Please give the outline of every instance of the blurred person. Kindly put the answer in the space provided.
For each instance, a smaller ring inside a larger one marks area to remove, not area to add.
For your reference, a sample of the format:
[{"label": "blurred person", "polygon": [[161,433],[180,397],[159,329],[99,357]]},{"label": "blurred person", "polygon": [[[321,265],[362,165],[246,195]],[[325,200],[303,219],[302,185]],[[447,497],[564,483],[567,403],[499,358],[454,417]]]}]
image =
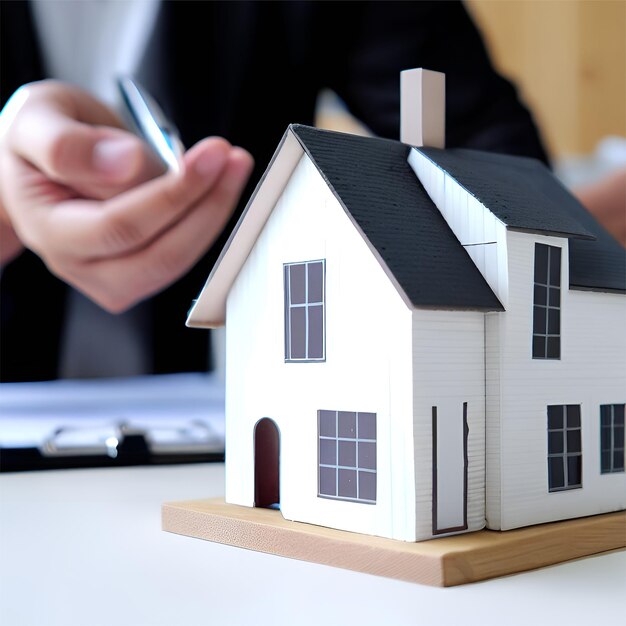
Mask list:
[{"label": "blurred person", "polygon": [[626,247],[626,168],[622,167],[607,174],[593,183],[576,188],[573,192],[581,202],[616,240],[620,242],[622,246]]},{"label": "blurred person", "polygon": [[[1,376],[3,381],[52,379],[61,376],[124,375],[206,370],[209,365],[207,341],[183,325],[187,308],[200,289],[241,208],[236,206],[254,189],[288,123],[313,124],[317,96],[324,87],[337,92],[353,114],[378,136],[398,139],[400,109],[399,72],[404,69],[422,67],[446,72],[446,145],[526,155],[548,162],[535,125],[511,84],[495,73],[478,33],[460,2],[159,2],[148,0],[79,2],[42,0],[0,3],[1,33],[0,95],[2,107],[16,90],[26,84],[3,113],[0,143]],[[132,73],[159,101],[189,148],[182,175],[162,174],[138,139],[125,130],[111,105],[113,79],[117,73]]]}]

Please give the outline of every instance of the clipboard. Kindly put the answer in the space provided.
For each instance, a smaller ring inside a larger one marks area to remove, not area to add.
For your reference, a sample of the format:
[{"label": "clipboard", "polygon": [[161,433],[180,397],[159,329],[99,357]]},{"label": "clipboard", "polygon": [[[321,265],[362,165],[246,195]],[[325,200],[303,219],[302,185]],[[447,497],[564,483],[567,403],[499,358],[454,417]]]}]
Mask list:
[{"label": "clipboard", "polygon": [[0,472],[87,467],[106,467],[220,461],[224,459],[224,386],[218,376],[206,374],[175,374],[124,379],[108,379],[85,381],[54,381],[39,383],[5,383],[0,385]]}]

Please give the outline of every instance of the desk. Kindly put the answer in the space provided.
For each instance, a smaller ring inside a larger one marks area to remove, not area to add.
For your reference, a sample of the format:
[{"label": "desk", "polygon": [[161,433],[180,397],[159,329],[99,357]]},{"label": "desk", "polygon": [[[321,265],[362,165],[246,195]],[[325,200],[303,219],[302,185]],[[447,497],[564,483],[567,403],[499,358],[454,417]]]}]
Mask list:
[{"label": "desk", "polygon": [[223,494],[223,464],[73,470],[0,475],[0,623],[4,626],[102,625],[139,626],[252,625],[263,624],[295,625],[455,625],[605,625],[621,623],[626,599],[626,552],[617,552],[505,578],[448,589],[427,587],[246,551],[162,532],[160,528],[160,506],[163,501],[216,497]]}]

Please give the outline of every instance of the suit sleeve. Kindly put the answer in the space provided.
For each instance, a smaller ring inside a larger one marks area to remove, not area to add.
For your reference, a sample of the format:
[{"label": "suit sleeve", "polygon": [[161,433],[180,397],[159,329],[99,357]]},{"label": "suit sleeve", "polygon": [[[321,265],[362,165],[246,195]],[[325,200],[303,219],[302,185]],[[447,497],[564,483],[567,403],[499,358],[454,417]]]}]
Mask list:
[{"label": "suit sleeve", "polygon": [[495,72],[477,29],[460,2],[358,2],[358,9],[349,11],[341,27],[336,27],[332,37],[337,46],[328,57],[328,75],[332,77],[331,87],[346,103],[353,114],[367,125],[377,135],[397,139],[399,135],[399,114],[400,110],[399,71],[420,66],[446,73],[446,145],[535,157],[547,163],[547,156],[532,116],[520,101],[513,85]]}]

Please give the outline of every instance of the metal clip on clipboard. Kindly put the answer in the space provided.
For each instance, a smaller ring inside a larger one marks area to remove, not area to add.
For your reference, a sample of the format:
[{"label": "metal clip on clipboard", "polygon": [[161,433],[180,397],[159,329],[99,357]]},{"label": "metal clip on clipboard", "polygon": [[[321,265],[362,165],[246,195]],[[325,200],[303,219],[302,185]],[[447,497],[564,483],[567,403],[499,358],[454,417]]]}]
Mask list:
[{"label": "metal clip on clipboard", "polygon": [[27,470],[160,464],[224,460],[224,384],[215,376],[197,373],[141,377],[133,379],[105,379],[89,381],[52,381],[32,383],[3,383],[0,387],[0,471],[23,471]]},{"label": "metal clip on clipboard", "polygon": [[122,421],[111,426],[88,428],[60,427],[38,447],[44,466],[67,466],[73,458],[82,466],[130,465],[209,461],[223,457],[223,444],[207,424],[194,420],[183,426],[161,426],[151,429],[132,427]]}]

